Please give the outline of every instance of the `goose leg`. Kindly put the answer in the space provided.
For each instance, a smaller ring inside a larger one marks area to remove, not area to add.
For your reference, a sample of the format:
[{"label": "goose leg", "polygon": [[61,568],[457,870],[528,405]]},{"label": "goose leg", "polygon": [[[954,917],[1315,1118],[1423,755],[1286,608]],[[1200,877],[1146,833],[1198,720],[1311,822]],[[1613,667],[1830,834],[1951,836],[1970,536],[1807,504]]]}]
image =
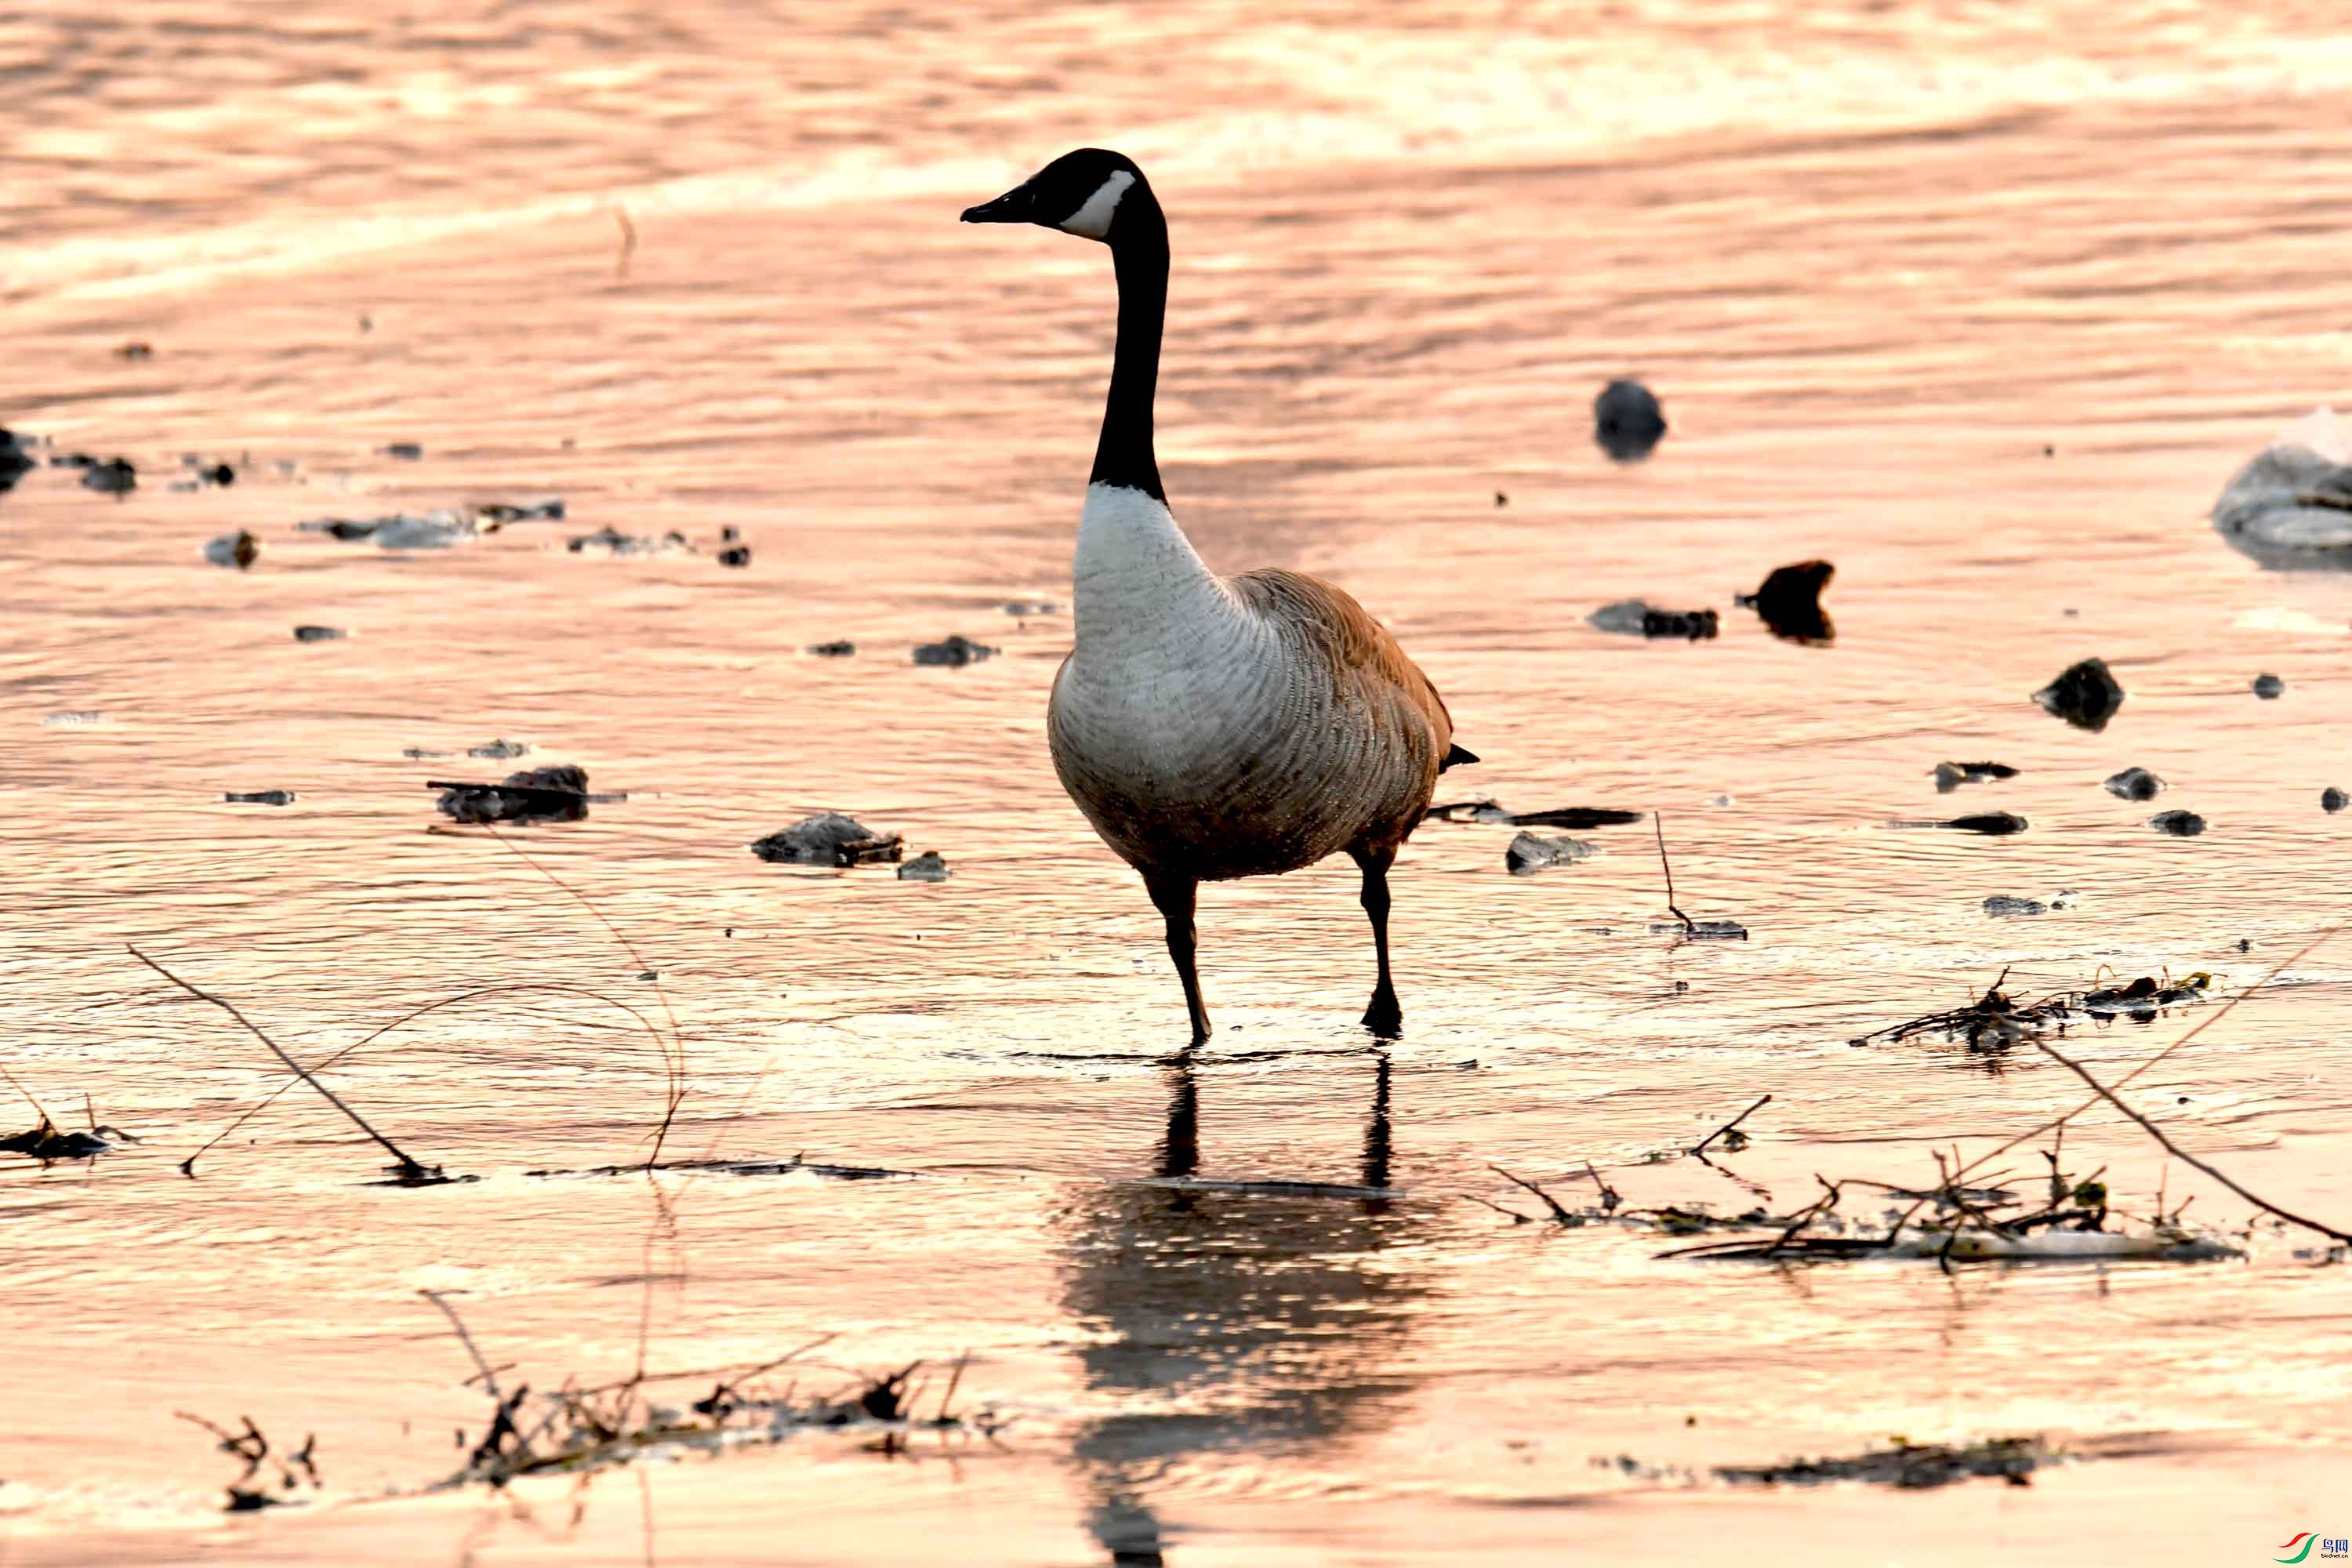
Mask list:
[{"label": "goose leg", "polygon": [[1391,903],[1386,877],[1395,857],[1394,847],[1353,849],[1349,851],[1362,870],[1361,903],[1370,921],[1376,949],[1377,982],[1361,1026],[1382,1038],[1394,1038],[1402,1032],[1402,1012],[1391,981],[1388,933],[1388,918]]},{"label": "goose leg", "polygon": [[1192,1024],[1192,1044],[1195,1047],[1206,1041],[1213,1032],[1197,977],[1194,915],[1198,883],[1189,879],[1147,879],[1147,886],[1153,902],[1165,918],[1167,948],[1181,984]]}]

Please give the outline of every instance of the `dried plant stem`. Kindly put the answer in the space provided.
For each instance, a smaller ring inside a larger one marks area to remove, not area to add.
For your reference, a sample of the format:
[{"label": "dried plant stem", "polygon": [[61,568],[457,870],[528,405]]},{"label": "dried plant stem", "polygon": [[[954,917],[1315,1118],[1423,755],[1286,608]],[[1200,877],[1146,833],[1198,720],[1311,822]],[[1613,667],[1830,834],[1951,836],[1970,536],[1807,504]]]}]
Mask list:
[{"label": "dried plant stem", "polygon": [[1654,826],[1664,876],[1668,909],[1682,924],[1686,933],[1696,931],[1696,922],[1675,904],[1669,860],[1663,836],[1663,814],[1653,812]]},{"label": "dried plant stem", "polygon": [[424,1177],[429,1171],[374,1128],[352,1108],[320,1082],[232,1004],[185,981],[142,952],[134,945],[126,945],[132,956],[195,998],[221,1008],[259,1040],[302,1080],[308,1083],[370,1138],[393,1155],[403,1176]]},{"label": "dried plant stem", "polygon": [[2339,1243],[2352,1245],[2352,1235],[2280,1207],[2254,1194],[2213,1166],[2190,1154],[2171,1141],[2153,1121],[2130,1107],[2074,1060],[2038,1039],[2035,1043],[2047,1055],[2074,1073],[2103,1100],[2143,1129],[2169,1153],[2217,1181],[2238,1196],[2278,1218],[2325,1236]]},{"label": "dried plant stem", "polygon": [[1771,1102],[1774,1097],[1768,1092],[1732,1119],[1708,1134],[1706,1138],[1688,1152],[1694,1155],[1702,1155],[1705,1150],[1717,1139],[1731,1131],[1756,1110]]}]

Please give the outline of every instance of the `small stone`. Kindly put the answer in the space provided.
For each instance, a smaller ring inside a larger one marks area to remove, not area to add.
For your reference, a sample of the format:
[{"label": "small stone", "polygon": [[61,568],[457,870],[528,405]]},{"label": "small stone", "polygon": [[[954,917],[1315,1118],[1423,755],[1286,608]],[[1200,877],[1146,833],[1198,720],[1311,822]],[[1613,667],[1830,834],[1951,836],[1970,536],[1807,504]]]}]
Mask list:
[{"label": "small stone", "polygon": [[751,560],[751,552],[748,546],[737,544],[721,550],[716,557],[718,563],[724,567],[738,568],[748,567]]},{"label": "small stone", "polygon": [[259,541],[248,531],[240,530],[236,534],[220,536],[207,542],[204,549],[204,559],[212,565],[248,569],[259,553]]},{"label": "small stone", "polygon": [[1735,604],[1755,610],[1776,637],[1808,645],[1827,645],[1834,640],[1834,626],[1819,602],[1820,594],[1835,574],[1833,565],[1827,561],[1814,560],[1775,569],[1753,594],[1735,596]]},{"label": "small stone", "polygon": [[961,667],[995,656],[1001,649],[978,644],[956,633],[940,643],[918,646],[913,650],[913,663],[925,666]]},{"label": "small stone", "polygon": [[231,792],[224,794],[224,802],[231,804],[248,804],[281,806],[291,804],[298,798],[294,792],[278,789],[253,792]]},{"label": "small stone", "polygon": [[2144,802],[2152,799],[2167,787],[2166,782],[2145,768],[2134,766],[2114,774],[2105,781],[2104,787],[2110,793],[2126,801]]},{"label": "small stone", "polygon": [[2258,698],[2266,700],[2275,700],[2284,693],[2286,685],[2282,679],[2274,674],[2265,673],[2257,676],[2252,684],[2252,689]]},{"label": "small stone", "polygon": [[215,487],[227,487],[236,482],[236,471],[227,462],[222,462],[200,470],[203,478]]},{"label": "small stone", "polygon": [[2075,727],[2095,732],[2104,730],[2126,695],[2102,659],[2092,658],[2071,666],[2051,684],[2033,694],[2033,700],[2050,712]]},{"label": "small stone", "polygon": [[1612,459],[1622,463],[1646,459],[1668,428],[1659,401],[1650,390],[1636,381],[1620,379],[1608,384],[1594,402],[1595,440]]},{"label": "small stone", "polygon": [[1591,858],[1598,850],[1592,844],[1569,837],[1546,837],[1522,831],[1512,841],[1506,852],[1506,867],[1515,876],[1531,875],[1539,870]]},{"label": "small stone", "polygon": [[382,455],[397,460],[411,461],[420,460],[425,454],[421,444],[411,441],[399,441],[387,444],[379,449]]},{"label": "small stone", "polygon": [[1984,912],[1991,918],[2000,919],[2036,916],[2045,913],[2050,907],[2038,900],[1997,895],[1984,899],[1982,905]]},{"label": "small stone", "polygon": [[140,341],[132,341],[119,345],[114,352],[121,359],[133,362],[150,360],[154,351],[149,343]]},{"label": "small stone", "polygon": [[2352,805],[2352,796],[2341,788],[2330,786],[2323,790],[2320,799],[2322,808],[2326,813],[2334,814],[2343,811],[2347,805]]},{"label": "small stone", "polygon": [[1932,773],[1938,794],[1950,794],[1963,784],[2013,778],[2019,771],[2011,765],[1994,762],[1958,763],[1945,762],[1937,764]]},{"label": "small stone", "polygon": [[1063,608],[1059,604],[1048,601],[1029,601],[1016,600],[1005,604],[1003,607],[1004,614],[1020,618],[1060,614]]},{"label": "small stone", "polygon": [[83,468],[81,482],[84,487],[97,491],[121,496],[136,488],[136,468],[129,460],[119,457],[105,461],[92,463]]},{"label": "small stone", "polygon": [[850,866],[875,859],[898,860],[901,855],[900,841],[897,835],[877,835],[846,815],[830,812],[818,814],[754,842],[749,847],[757,858],[774,863]]},{"label": "small stone", "polygon": [[948,865],[937,851],[928,850],[898,866],[897,874],[899,879],[938,882],[947,880],[950,874]]},{"label": "small stone", "polygon": [[2184,810],[2174,810],[2160,814],[2150,820],[2150,826],[2165,835],[2186,837],[2202,835],[2207,826],[2205,819],[2194,813]]},{"label": "small stone", "polygon": [[856,650],[855,643],[845,638],[809,646],[807,651],[812,655],[824,658],[843,658],[854,656]]},{"label": "small stone", "polygon": [[436,809],[463,823],[579,821],[587,817],[589,800],[585,770],[574,764],[554,764],[512,773],[497,785],[463,785],[448,788],[436,800]]},{"label": "small stone", "polygon": [[473,758],[493,760],[508,760],[528,753],[531,747],[527,743],[499,738],[483,745],[468,748],[467,755]]},{"label": "small stone", "polygon": [[303,625],[293,627],[293,637],[299,642],[306,643],[345,639],[349,634],[342,628],[312,625]]}]

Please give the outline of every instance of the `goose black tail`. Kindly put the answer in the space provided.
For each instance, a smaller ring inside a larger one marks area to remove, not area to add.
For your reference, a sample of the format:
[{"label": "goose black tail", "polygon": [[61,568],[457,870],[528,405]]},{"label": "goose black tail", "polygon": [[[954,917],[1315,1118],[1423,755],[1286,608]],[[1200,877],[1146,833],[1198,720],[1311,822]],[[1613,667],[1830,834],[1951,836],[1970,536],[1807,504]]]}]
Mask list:
[{"label": "goose black tail", "polygon": [[1439,772],[1443,772],[1457,764],[1476,763],[1482,759],[1458,745],[1452,745],[1441,761]]}]

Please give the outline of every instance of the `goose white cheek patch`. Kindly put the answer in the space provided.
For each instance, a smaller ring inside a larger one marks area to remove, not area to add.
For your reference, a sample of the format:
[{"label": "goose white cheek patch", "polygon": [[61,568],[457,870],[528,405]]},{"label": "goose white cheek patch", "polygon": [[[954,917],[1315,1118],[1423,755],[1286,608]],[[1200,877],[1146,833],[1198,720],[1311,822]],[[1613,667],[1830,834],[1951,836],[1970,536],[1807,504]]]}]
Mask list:
[{"label": "goose white cheek patch", "polygon": [[1066,232],[1100,240],[1106,237],[1115,212],[1123,195],[1134,184],[1135,174],[1121,169],[1113,173],[1085,204],[1059,226]]}]

